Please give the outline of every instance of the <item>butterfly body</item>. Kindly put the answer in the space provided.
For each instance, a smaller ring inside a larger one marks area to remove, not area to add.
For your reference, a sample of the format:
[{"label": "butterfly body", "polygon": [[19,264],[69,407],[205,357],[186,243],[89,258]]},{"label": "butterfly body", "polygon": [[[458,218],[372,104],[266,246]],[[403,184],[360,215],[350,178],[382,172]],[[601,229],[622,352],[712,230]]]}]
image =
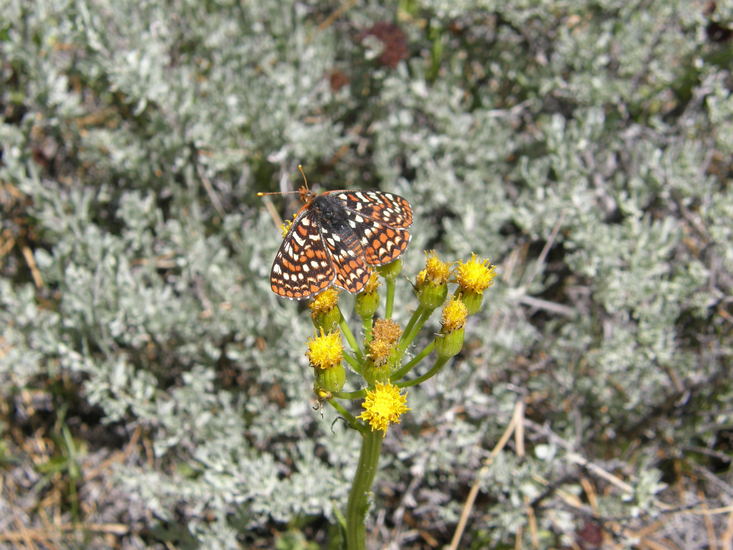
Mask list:
[{"label": "butterfly body", "polygon": [[352,293],[360,292],[371,275],[371,266],[385,265],[398,258],[407,247],[411,236],[406,228],[412,224],[412,210],[407,200],[394,194],[375,191],[329,191],[317,195],[304,190],[305,204],[297,214],[274,260],[270,278],[272,291],[281,296],[293,299],[303,299],[316,295],[332,284]]}]

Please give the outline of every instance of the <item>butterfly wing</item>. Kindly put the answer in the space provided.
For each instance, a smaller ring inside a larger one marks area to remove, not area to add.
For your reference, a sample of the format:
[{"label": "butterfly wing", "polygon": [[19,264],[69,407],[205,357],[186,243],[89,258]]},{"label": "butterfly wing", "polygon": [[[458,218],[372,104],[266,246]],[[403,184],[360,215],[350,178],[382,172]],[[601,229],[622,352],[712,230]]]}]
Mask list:
[{"label": "butterfly wing", "polygon": [[305,207],[302,213],[297,217],[283,241],[275,257],[271,270],[270,281],[273,292],[284,297],[294,299],[302,299],[307,298],[327,288],[334,280],[336,273],[326,248],[313,211]]},{"label": "butterfly wing", "polygon": [[328,193],[340,201],[346,214],[349,225],[357,235],[362,246],[366,263],[372,265],[383,265],[391,262],[398,258],[408,246],[411,236],[407,229],[412,223],[412,209],[407,200],[397,195],[375,191],[335,191]]},{"label": "butterfly wing", "polygon": [[394,228],[407,228],[413,223],[413,215],[411,206],[408,201],[401,196],[386,192],[374,191],[348,191],[342,190],[328,192],[326,193],[340,200],[345,208],[358,213],[367,218],[378,220]]},{"label": "butterfly wing", "polygon": [[340,287],[352,293],[360,292],[368,280],[371,274],[371,270],[365,262],[365,252],[360,241],[360,237],[350,226],[350,222],[338,226],[329,224],[327,220],[323,220],[321,227],[322,238],[330,254],[335,272],[335,285]]}]

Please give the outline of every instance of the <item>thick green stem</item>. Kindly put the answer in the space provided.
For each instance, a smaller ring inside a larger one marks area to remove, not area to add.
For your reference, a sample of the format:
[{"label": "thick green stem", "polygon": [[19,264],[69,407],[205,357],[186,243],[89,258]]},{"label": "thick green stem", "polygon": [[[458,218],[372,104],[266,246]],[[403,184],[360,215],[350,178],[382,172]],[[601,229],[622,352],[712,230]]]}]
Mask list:
[{"label": "thick green stem", "polygon": [[362,446],[358,464],[348,501],[346,513],[346,534],[348,550],[366,550],[366,533],[365,524],[366,516],[369,506],[369,496],[376,473],[384,434],[382,431],[370,431],[362,434]]},{"label": "thick green stem", "polygon": [[412,330],[412,328],[422,314],[423,310],[423,306],[418,306],[418,308],[414,311],[405,328],[401,340],[401,342],[405,340],[406,335]]},{"label": "thick green stem", "polygon": [[362,370],[362,366],[360,362],[356,358],[345,352],[344,351],[343,357],[356,373],[361,374]]},{"label": "thick green stem", "polygon": [[363,390],[359,390],[348,392],[332,392],[334,398],[351,400],[362,399],[366,396],[366,389],[361,389]]}]

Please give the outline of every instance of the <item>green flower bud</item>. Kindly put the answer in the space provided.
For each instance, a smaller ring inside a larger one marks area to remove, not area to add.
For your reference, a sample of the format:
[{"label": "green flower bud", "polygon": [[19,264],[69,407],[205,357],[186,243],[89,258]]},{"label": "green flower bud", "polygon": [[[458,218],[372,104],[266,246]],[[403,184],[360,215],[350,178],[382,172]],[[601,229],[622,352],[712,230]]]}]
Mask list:
[{"label": "green flower bud", "polygon": [[378,308],[380,299],[379,294],[376,292],[363,292],[357,295],[355,301],[355,312],[363,319],[371,319],[375,314]]},{"label": "green flower bud", "polygon": [[332,367],[325,369],[315,368],[315,379],[314,390],[317,396],[319,395],[324,391],[332,393],[341,391],[345,383],[346,377],[346,372],[342,362]]},{"label": "green flower bud", "polygon": [[386,279],[396,279],[402,269],[402,259],[398,259],[386,265],[377,267],[377,271],[381,274],[380,275]]},{"label": "green flower bud", "polygon": [[312,314],[312,320],[316,329],[321,329],[326,333],[338,330],[341,317],[341,311],[337,308],[332,308],[332,309],[322,312]]},{"label": "green flower bud", "polygon": [[448,288],[446,283],[434,284],[428,282],[422,285],[416,286],[416,293],[419,301],[422,306],[430,310],[434,310],[443,304],[447,295]]},{"label": "green flower bud", "polygon": [[439,357],[444,358],[448,358],[453,357],[461,351],[464,341],[464,328],[462,328],[443,334],[437,335],[435,339],[435,349]]},{"label": "green flower bud", "polygon": [[462,302],[466,305],[469,315],[473,315],[479,311],[481,307],[483,299],[483,292],[467,291],[464,290],[459,296]]}]

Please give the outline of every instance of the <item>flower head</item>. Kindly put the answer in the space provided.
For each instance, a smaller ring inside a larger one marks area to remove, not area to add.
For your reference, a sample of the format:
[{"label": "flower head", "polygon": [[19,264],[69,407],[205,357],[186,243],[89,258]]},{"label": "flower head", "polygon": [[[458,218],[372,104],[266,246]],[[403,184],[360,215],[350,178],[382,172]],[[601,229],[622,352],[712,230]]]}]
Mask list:
[{"label": "flower head", "polygon": [[333,288],[328,288],[320,294],[315,297],[308,305],[311,311],[312,320],[316,329],[320,329],[326,332],[331,332],[336,330],[341,319],[341,313],[338,307],[339,292]]},{"label": "flower head", "polygon": [[454,331],[464,327],[468,313],[468,309],[461,299],[454,297],[452,297],[445,306],[442,313],[441,318],[442,333],[446,333]]},{"label": "flower head", "polygon": [[280,225],[280,229],[283,239],[288,233],[293,223],[293,220],[286,220]]},{"label": "flower head", "polygon": [[390,423],[399,423],[401,415],[410,410],[406,405],[407,394],[401,395],[398,387],[388,383],[381,383],[377,382],[373,390],[368,390],[363,405],[364,411],[358,418],[368,423],[373,431],[381,430],[385,433]]},{"label": "flower head", "polygon": [[373,339],[368,345],[368,357],[371,359],[375,366],[380,367],[384,365],[388,360],[393,347],[390,342],[382,339]]},{"label": "flower head", "polygon": [[379,305],[379,296],[377,292],[380,282],[378,274],[374,271],[373,271],[363,289],[356,297],[355,308],[356,313],[363,319],[370,319],[374,316]]},{"label": "flower head", "polygon": [[455,271],[455,280],[458,284],[461,291],[476,293],[480,294],[491,285],[496,275],[495,266],[491,265],[488,259],[481,260],[477,258],[476,254],[472,254],[471,260],[464,262],[459,262]]},{"label": "flower head", "polygon": [[390,279],[395,280],[398,276],[402,269],[402,261],[400,257],[390,263],[383,265],[377,267],[378,273],[383,277],[388,280]]},{"label": "flower head", "polygon": [[435,251],[426,251],[426,260],[425,269],[419,272],[417,278],[417,284],[431,284],[438,285],[447,283],[450,273],[450,264],[447,263],[440,260]]},{"label": "flower head", "polygon": [[321,328],[320,335],[308,340],[308,349],[306,354],[312,366],[321,369],[328,369],[340,364],[343,358],[343,346],[339,332],[333,332],[325,334]]},{"label": "flower head", "polygon": [[373,337],[379,340],[383,340],[389,343],[394,343],[400,338],[402,331],[398,323],[389,319],[377,319],[374,324],[373,331]]},{"label": "flower head", "polygon": [[377,273],[373,271],[370,276],[362,291],[363,293],[367,294],[374,293],[378,288],[380,284],[379,277]]},{"label": "flower head", "polygon": [[313,318],[318,315],[326,313],[335,308],[338,303],[339,291],[331,287],[316,296],[308,305],[311,310]]},{"label": "flower head", "polygon": [[450,264],[440,260],[434,251],[427,251],[425,268],[419,272],[416,278],[415,290],[421,305],[432,310],[440,306],[445,300],[447,293],[447,285],[450,272]]}]

